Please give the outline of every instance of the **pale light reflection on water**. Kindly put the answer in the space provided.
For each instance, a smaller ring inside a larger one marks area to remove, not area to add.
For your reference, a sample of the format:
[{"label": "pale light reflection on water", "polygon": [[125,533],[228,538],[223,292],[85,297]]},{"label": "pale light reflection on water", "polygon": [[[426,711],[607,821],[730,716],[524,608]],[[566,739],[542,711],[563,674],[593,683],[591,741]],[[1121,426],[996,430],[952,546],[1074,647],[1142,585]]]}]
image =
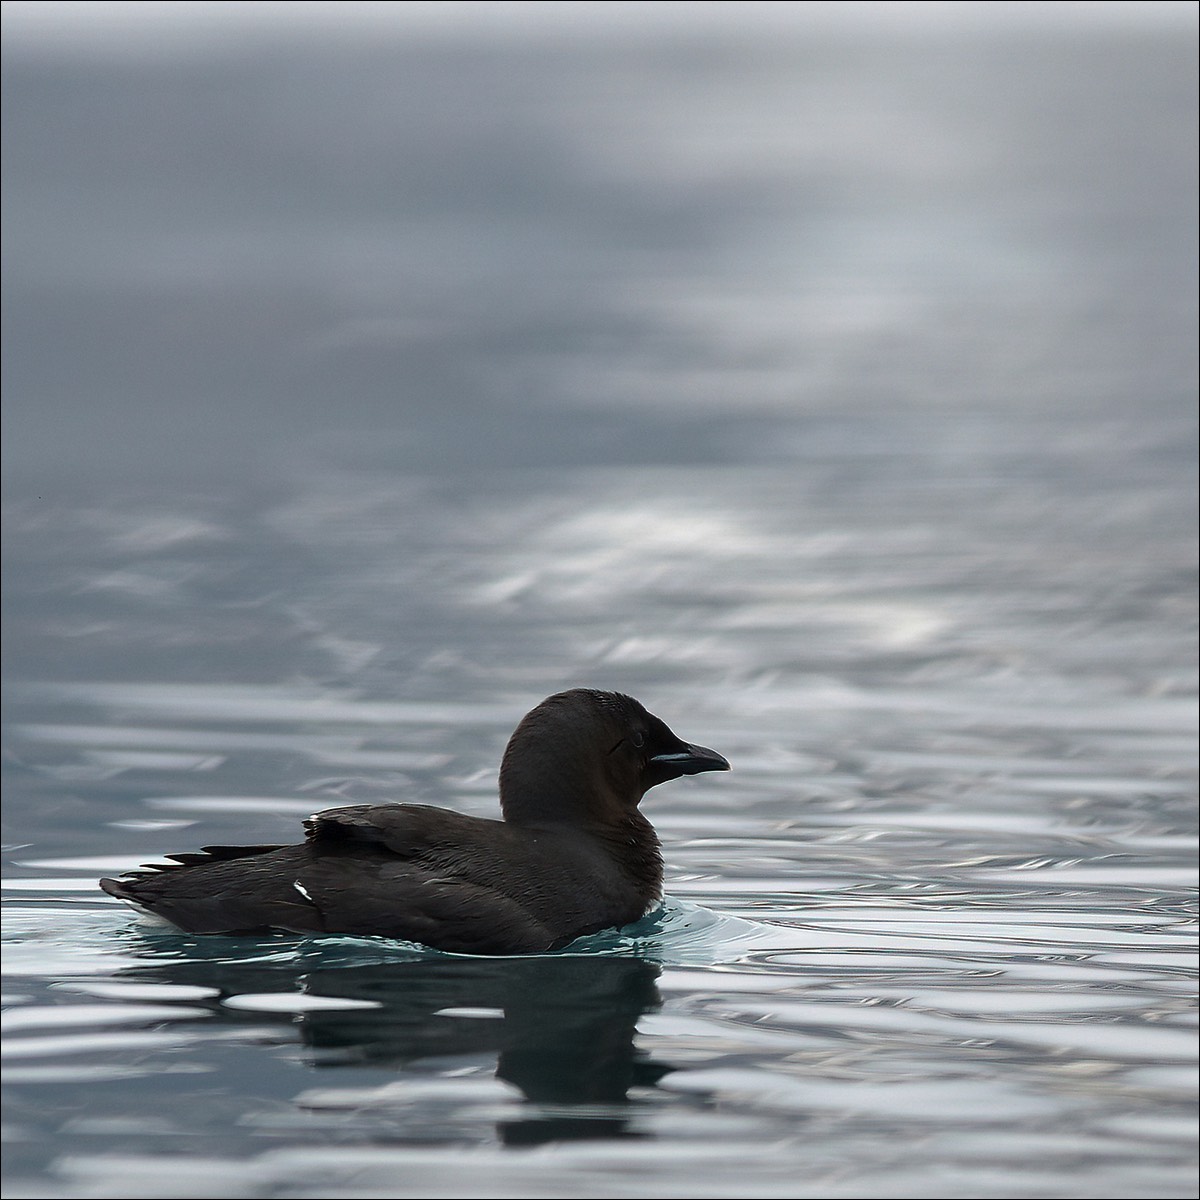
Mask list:
[{"label": "pale light reflection on water", "polygon": [[[122,61],[6,45],[5,277],[5,1194],[15,1197],[1191,1197],[1195,1195],[1195,700],[1194,25],[1187,34],[962,35],[892,42],[831,37],[484,45],[473,38],[214,50],[202,43],[164,65],[145,45]],[[472,960],[369,939],[205,939],[143,926],[96,889],[96,877],[205,844],[293,841],[313,809],[397,798],[494,816],[497,762],[518,717],[547,693],[578,684],[622,689],[733,763],[732,774],[675,781],[645,802],[666,847],[667,900],[636,926],[536,959]]]}]

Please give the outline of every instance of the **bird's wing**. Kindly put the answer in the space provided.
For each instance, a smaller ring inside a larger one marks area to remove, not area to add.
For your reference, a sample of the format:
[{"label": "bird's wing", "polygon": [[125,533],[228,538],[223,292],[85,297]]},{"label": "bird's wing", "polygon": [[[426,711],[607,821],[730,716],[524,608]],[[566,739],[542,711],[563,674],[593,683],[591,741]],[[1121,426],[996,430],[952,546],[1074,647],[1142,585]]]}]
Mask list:
[{"label": "bird's wing", "polygon": [[176,853],[163,855],[169,862],[143,864],[133,871],[125,872],[125,876],[138,876],[177,870],[181,867],[189,867],[264,855],[283,848],[278,844],[263,845],[233,846],[217,845],[202,847],[199,852]]},{"label": "bird's wing", "polygon": [[[561,939],[531,912],[525,896],[515,892],[502,867],[503,856],[498,853],[513,833],[505,824],[423,805],[393,804],[342,807],[317,813],[305,822],[309,848],[316,852],[297,879],[326,929],[348,933],[381,934],[464,953],[535,953],[549,948]],[[338,853],[348,842],[356,845],[352,853]]]},{"label": "bird's wing", "polygon": [[198,933],[226,933],[259,931],[270,928],[286,928],[315,933],[322,929],[311,904],[290,882],[308,857],[303,846],[283,847],[255,846],[251,847],[207,847],[203,852],[173,855],[171,864],[151,864],[117,879],[100,879],[100,887],[107,893],[187,931]]},{"label": "bird's wing", "polygon": [[304,822],[308,842],[316,848],[331,847],[338,842],[350,841],[371,844],[406,860],[437,852],[439,848],[469,845],[476,842],[494,844],[509,833],[503,822],[486,820],[431,806],[407,804],[349,806],[326,810],[314,814]]},{"label": "bird's wing", "polygon": [[554,947],[561,939],[517,900],[497,889],[409,861],[379,859],[365,870],[363,860],[323,855],[299,872],[296,887],[317,912],[324,929],[349,934],[386,936],[422,943],[445,951],[479,954],[538,953]]}]

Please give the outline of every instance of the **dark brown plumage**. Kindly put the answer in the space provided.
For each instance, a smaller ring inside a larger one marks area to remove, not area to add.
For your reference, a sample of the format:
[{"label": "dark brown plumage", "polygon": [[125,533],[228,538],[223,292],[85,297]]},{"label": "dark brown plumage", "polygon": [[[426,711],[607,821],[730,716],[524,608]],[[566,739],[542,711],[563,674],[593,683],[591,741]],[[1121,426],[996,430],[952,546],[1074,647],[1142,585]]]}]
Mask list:
[{"label": "dark brown plumage", "polygon": [[325,810],[305,821],[306,841],[288,846],[207,847],[198,853],[171,855],[173,863],[99,881],[105,892],[192,933],[256,933],[270,930],[383,936],[409,940],[447,951],[487,954],[527,954],[558,948],[580,936],[638,920],[661,895],[662,863],[658,838],[637,805],[648,788],[682,775],[730,768],[716,751],[686,743],[630,696],[577,688],[551,696],[525,716],[508,742],[500,770],[501,822],[422,805],[364,805]]}]

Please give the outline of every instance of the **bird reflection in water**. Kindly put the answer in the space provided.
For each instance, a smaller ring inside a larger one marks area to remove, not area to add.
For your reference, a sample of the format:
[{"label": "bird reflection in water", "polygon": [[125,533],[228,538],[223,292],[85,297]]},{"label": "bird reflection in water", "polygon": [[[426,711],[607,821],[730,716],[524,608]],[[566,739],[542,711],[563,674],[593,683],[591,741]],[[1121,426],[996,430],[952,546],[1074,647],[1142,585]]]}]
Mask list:
[{"label": "bird reflection in water", "polygon": [[[121,976],[130,981],[200,985],[220,990],[222,998],[253,993],[294,993],[299,981],[305,995],[371,1002],[371,1006],[273,1014],[242,1011],[213,1000],[216,1018],[226,1023],[261,1025],[265,1016],[286,1020],[312,1054],[314,1068],[365,1067],[402,1068],[422,1060],[498,1052],[496,1077],[517,1087],[534,1108],[528,1116],[500,1121],[496,1131],[507,1146],[537,1145],[559,1140],[640,1136],[630,1125],[630,1089],[653,1086],[674,1068],[652,1060],[633,1043],[639,1018],[662,1005],[657,986],[661,965],[640,958],[593,955],[550,955],[525,958],[424,957],[391,962],[316,968],[298,975],[296,966],[192,958],[136,967]],[[469,1010],[472,1016],[456,1016],[454,1010]]]}]

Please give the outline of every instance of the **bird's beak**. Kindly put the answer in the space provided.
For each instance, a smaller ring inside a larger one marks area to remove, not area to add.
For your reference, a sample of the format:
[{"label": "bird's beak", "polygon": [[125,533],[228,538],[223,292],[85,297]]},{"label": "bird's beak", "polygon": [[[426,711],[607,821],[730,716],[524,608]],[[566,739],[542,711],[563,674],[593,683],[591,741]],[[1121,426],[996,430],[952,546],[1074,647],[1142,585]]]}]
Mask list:
[{"label": "bird's beak", "polygon": [[711,749],[693,744],[682,743],[680,749],[655,755],[649,759],[649,763],[657,767],[665,780],[682,775],[692,775],[708,771],[723,771],[731,769],[729,762],[720,754]]}]

